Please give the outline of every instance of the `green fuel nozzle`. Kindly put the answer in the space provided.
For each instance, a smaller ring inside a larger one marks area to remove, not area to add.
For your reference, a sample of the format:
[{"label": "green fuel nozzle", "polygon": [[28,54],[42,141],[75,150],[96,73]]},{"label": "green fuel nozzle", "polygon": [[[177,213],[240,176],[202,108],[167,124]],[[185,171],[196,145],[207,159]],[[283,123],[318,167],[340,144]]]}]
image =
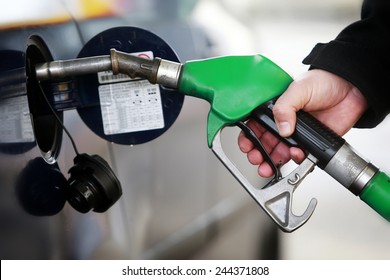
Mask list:
[{"label": "green fuel nozzle", "polygon": [[[149,80],[150,82],[177,89],[183,94],[203,99],[210,103],[210,110],[207,123],[207,144],[237,180],[283,231],[291,232],[303,225],[313,214],[317,201],[313,198],[302,215],[296,216],[292,211],[292,202],[293,192],[302,181],[314,168],[318,166],[356,195],[387,220],[390,221],[390,178],[372,164],[358,155],[345,140],[304,111],[298,112],[295,131],[291,137],[281,138],[278,133],[272,112],[273,106],[278,96],[282,94],[293,80],[284,70],[263,55],[231,56],[219,57],[178,63],[158,58],[150,59],[135,56],[112,49],[109,56],[94,57],[65,61],[57,61],[36,65],[36,75],[38,80],[52,79],[107,70],[112,70],[114,74],[120,73]],[[224,126],[238,125],[261,152],[275,171],[275,178],[264,188],[255,187],[247,180],[225,154],[221,142],[221,132]],[[307,155],[306,159],[293,171],[285,177],[278,175],[278,169],[256,135],[244,122],[249,118],[254,119],[287,144],[303,149]]]},{"label": "green fuel nozzle", "polygon": [[187,95],[193,96],[207,100],[211,104],[207,125],[207,139],[209,147],[212,147],[212,142],[217,133],[223,126],[235,124],[238,121],[246,119],[254,109],[268,101],[278,96],[286,90],[292,79],[287,73],[267,58],[261,55],[252,55],[250,56],[228,56],[196,61],[190,61],[184,64],[179,82],[179,91]]}]

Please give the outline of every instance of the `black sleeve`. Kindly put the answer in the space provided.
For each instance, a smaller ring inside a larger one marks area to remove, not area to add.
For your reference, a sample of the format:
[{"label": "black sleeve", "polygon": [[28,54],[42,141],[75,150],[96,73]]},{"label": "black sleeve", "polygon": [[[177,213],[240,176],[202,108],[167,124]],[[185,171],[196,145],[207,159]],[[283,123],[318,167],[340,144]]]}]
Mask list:
[{"label": "black sleeve", "polygon": [[356,127],[373,127],[380,123],[390,111],[390,1],[386,0],[365,0],[362,7],[361,20],[354,23],[348,26],[333,40],[328,43],[318,43],[302,63],[311,65],[311,69],[317,68],[331,72],[346,79],[358,88],[366,98],[369,105],[368,109],[356,125]]}]

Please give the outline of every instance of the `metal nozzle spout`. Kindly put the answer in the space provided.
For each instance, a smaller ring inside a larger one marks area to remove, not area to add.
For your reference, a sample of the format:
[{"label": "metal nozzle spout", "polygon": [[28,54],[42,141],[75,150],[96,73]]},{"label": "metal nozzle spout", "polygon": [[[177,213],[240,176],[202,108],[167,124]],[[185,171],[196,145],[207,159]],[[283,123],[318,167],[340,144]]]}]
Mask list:
[{"label": "metal nozzle spout", "polygon": [[70,60],[60,60],[43,63],[35,65],[35,72],[37,80],[50,80],[95,73],[105,71],[112,70],[114,74],[125,74],[133,78],[140,78],[145,79],[154,84],[160,84],[172,88],[177,88],[182,64],[158,58],[150,59],[137,56],[111,49],[109,55],[81,58]]},{"label": "metal nozzle spout", "polygon": [[101,56],[81,58],[70,60],[62,60],[54,61],[38,64],[35,66],[35,70],[36,78],[41,81],[44,80],[48,80],[59,79],[68,77],[88,74],[111,70],[112,66],[111,59],[109,55],[104,55],[106,56]]}]

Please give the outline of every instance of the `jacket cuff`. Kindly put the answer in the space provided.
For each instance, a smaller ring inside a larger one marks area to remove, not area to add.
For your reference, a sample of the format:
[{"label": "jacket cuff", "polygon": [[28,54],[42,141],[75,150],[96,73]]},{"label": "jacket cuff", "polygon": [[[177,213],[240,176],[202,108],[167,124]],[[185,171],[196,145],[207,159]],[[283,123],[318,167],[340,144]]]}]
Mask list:
[{"label": "jacket cuff", "polygon": [[355,44],[335,40],[325,44],[321,43],[316,45],[312,51],[303,61],[304,64],[311,65],[309,69],[321,69],[335,74],[350,82],[360,90],[367,100],[369,107],[360,120],[356,123],[355,127],[366,128],[373,127],[379,124],[386,116],[390,111],[388,98],[390,74],[390,69],[387,62],[380,58],[371,50]]}]

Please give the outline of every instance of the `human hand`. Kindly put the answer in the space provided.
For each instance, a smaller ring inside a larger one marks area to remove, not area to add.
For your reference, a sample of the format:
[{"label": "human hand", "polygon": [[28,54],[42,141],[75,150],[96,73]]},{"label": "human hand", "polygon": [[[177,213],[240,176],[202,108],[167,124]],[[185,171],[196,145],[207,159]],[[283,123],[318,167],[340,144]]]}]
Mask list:
[{"label": "human hand", "polygon": [[[296,112],[302,109],[311,114],[324,124],[341,136],[351,129],[367,108],[367,101],[360,91],[350,83],[339,76],[323,70],[315,69],[307,72],[291,83],[287,90],[278,99],[273,109],[273,113],[279,133],[282,137],[289,137],[294,131],[296,123]],[[283,165],[291,159],[299,164],[305,157],[303,151],[295,147],[289,147],[255,121],[249,119],[248,124],[255,132],[274,162]],[[254,165],[258,165],[258,172],[261,177],[269,177],[273,175],[272,169],[250,140],[241,132],[238,138],[238,144],[242,152],[246,153],[250,163]]]}]

